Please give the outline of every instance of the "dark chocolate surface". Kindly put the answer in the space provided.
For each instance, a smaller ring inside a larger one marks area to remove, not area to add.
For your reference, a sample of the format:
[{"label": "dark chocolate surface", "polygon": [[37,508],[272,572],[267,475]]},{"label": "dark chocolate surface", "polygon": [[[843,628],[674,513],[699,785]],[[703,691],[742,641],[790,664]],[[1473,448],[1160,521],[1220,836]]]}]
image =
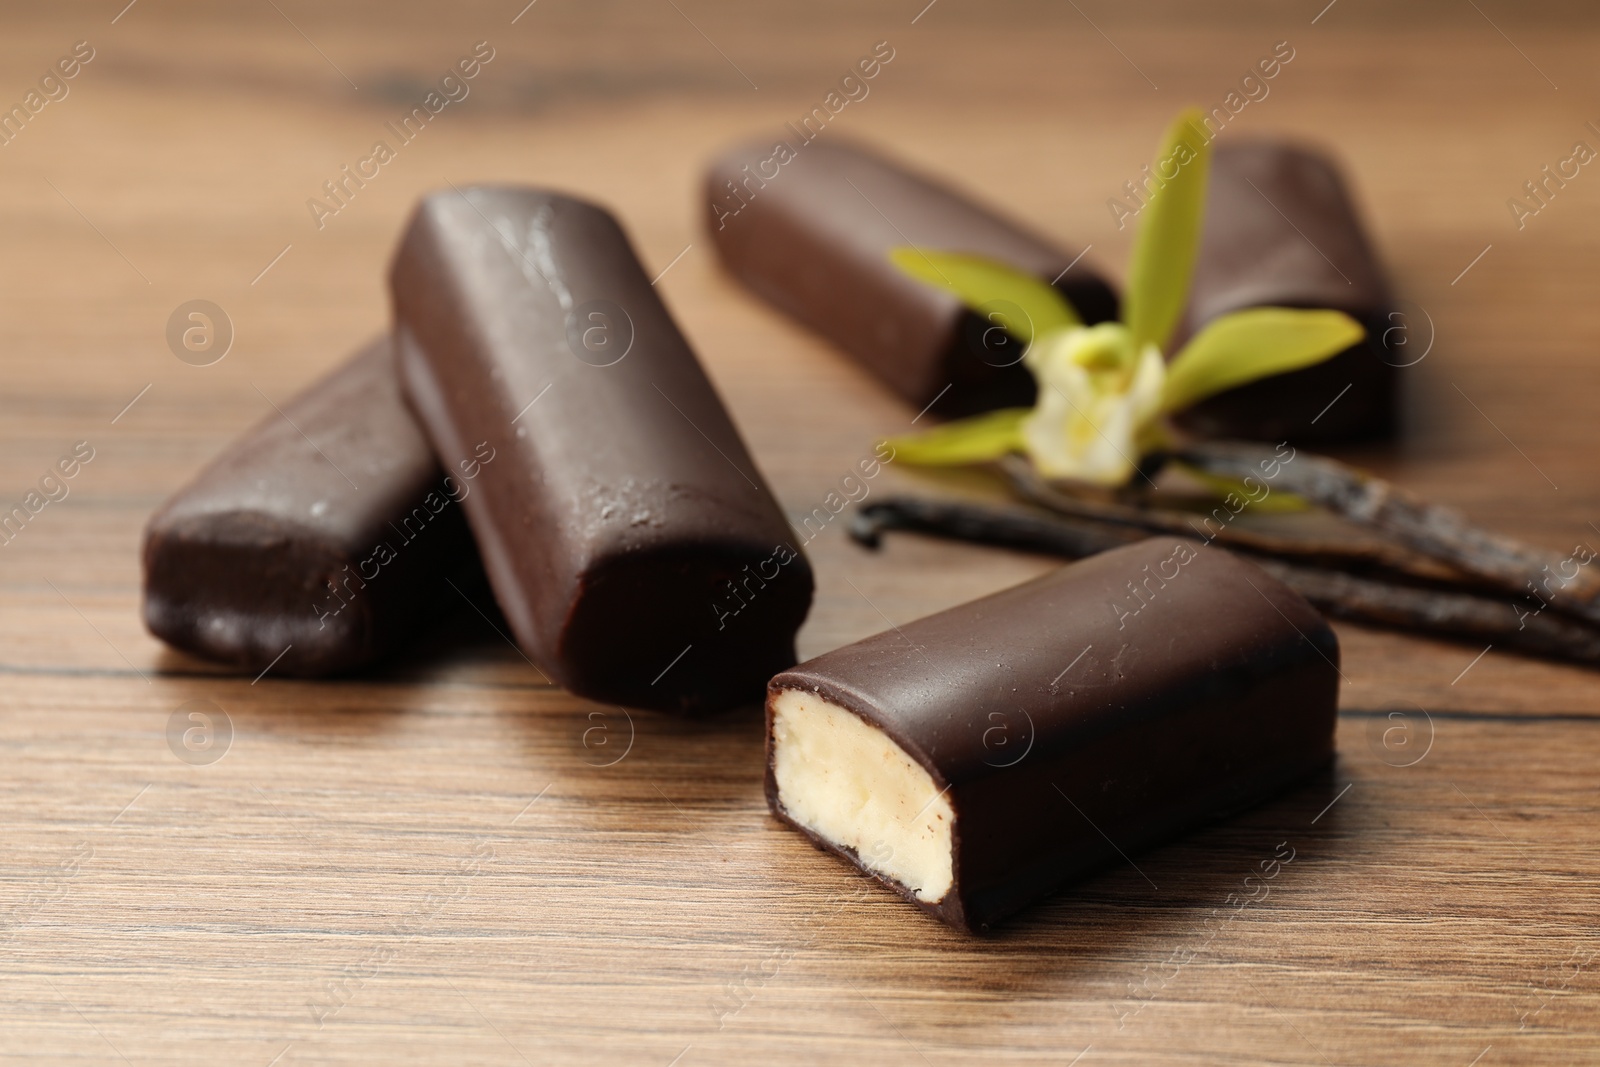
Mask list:
[{"label": "dark chocolate surface", "polygon": [[175,647],[252,671],[311,676],[354,670],[378,659],[416,631],[434,604],[453,596],[445,578],[461,581],[479,567],[459,505],[461,478],[448,482],[400,392],[388,338],[373,341],[346,364],[263,418],[164,505],[149,521],[144,544],[144,618],[151,632]]},{"label": "dark chocolate surface", "polygon": [[420,204],[395,258],[392,279],[401,370],[406,389],[436,446],[448,454],[469,441],[486,440],[497,453],[465,507],[494,591],[521,647],[555,680],[582,696],[636,706],[694,712],[758,701],[768,676],[794,663],[794,635],[809,608],[813,578],[794,536],[698,362],[649,282],[620,227],[606,211],[577,199],[529,188],[475,188],[430,196]]},{"label": "dark chocolate surface", "polygon": [[1259,306],[1345,310],[1367,328],[1368,338],[1321,365],[1255,382],[1203,402],[1179,418],[1183,426],[1208,436],[1312,443],[1383,438],[1393,433],[1397,417],[1398,367],[1415,357],[1403,344],[1388,284],[1334,161],[1314,150],[1277,140],[1219,144],[1214,151],[1204,228],[1186,315],[1187,335],[1223,314]]},{"label": "dark chocolate surface", "polygon": [[938,400],[933,411],[948,415],[1032,402],[1036,387],[1019,361],[1022,349],[963,308],[953,296],[903,274],[886,259],[891,248],[904,245],[985,255],[1055,282],[1089,323],[1116,318],[1116,296],[1077,249],[1062,248],[975,203],[966,196],[860,146],[832,139],[804,143],[789,135],[795,153],[788,163],[773,163],[775,140],[752,140],[731,147],[712,162],[705,177],[706,225],[723,262],[735,277],[782,310],[837,344],[918,409]]},{"label": "dark chocolate surface", "polygon": [[[1339,652],[1334,632],[1305,600],[1259,569],[1222,549],[1172,537],[1156,537],[1063,567],[1033,581],[838,649],[776,676],[768,688],[814,691],[885,731],[948,792],[955,814],[954,886],[941,902],[927,904],[890,882],[906,899],[958,928],[979,932],[1080,876],[1181,831],[1248,806],[1324,765],[1333,755]],[[769,703],[767,795],[772,810],[785,822],[772,769]]]}]

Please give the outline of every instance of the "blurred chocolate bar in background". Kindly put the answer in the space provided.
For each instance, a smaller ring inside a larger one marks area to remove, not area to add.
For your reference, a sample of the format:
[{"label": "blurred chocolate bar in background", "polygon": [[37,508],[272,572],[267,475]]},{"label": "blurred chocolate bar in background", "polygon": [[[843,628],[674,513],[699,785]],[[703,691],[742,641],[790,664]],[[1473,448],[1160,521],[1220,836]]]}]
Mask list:
[{"label": "blurred chocolate bar in background", "polygon": [[1319,443],[1384,439],[1396,432],[1400,367],[1416,360],[1374,249],[1365,235],[1351,197],[1333,161],[1317,151],[1286,142],[1262,140],[1218,145],[1214,152],[1204,227],[1184,326],[1170,348],[1172,352],[1207,323],[1228,313],[1261,306],[1341,310],[1365,325],[1367,338],[1326,362],[1302,370],[1257,381],[1212,398],[1183,413],[1178,422],[1202,436]]},{"label": "blurred chocolate bar in background", "polygon": [[738,279],[769,302],[838,345],[915,407],[947,416],[1032,403],[1036,388],[1031,376],[1021,364],[1022,346],[961,305],[955,297],[903,274],[887,259],[890,249],[904,245],[981,255],[1006,262],[1055,284],[1090,324],[1116,318],[1117,297],[1077,248],[1063,248],[973,202],[963,194],[866,149],[849,143],[751,140],[730,147],[713,161],[705,176],[706,225],[724,265]]}]

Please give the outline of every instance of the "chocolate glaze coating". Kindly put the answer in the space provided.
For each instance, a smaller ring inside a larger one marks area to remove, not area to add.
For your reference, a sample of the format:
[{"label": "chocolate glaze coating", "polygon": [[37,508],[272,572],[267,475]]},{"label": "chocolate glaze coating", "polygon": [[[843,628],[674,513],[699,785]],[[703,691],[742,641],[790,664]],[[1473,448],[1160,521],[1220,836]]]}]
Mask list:
[{"label": "chocolate glaze coating", "polygon": [[951,415],[1032,402],[1036,386],[1019,361],[1023,349],[962,307],[957,298],[902,274],[886,257],[891,248],[911,244],[923,248],[979,254],[1004,261],[1048,281],[1053,280],[1089,323],[1115,318],[1118,304],[1111,289],[1073,249],[1064,249],[977,204],[964,195],[862,147],[834,140],[805,143],[791,135],[788,142],[796,154],[788,163],[772,163],[775,140],[749,140],[728,148],[709,165],[704,184],[707,227],[726,269],[758,294],[845,350],[919,410],[936,400],[934,412]]},{"label": "chocolate glaze coating", "polygon": [[1387,350],[1385,340],[1396,338],[1393,298],[1373,248],[1364,233],[1353,202],[1333,160],[1310,149],[1276,140],[1219,144],[1214,151],[1204,228],[1187,310],[1185,336],[1222,314],[1262,306],[1342,310],[1366,326],[1368,338],[1322,364],[1255,382],[1205,401],[1179,418],[1183,426],[1208,436],[1312,443],[1385,438],[1395,432],[1399,366],[1412,358],[1401,349]]},{"label": "chocolate glaze coating", "polygon": [[[353,359],[270,414],[220,455],[149,520],[144,540],[144,619],[152,633],[178,648],[254,672],[272,665],[276,674],[314,676],[353,670],[382,657],[414,632],[443,598],[455,597],[444,578],[461,581],[478,570],[467,527],[431,449],[401,396],[388,337],[368,343]],[[380,564],[373,557],[379,545],[389,545],[394,558]]]},{"label": "chocolate glaze coating", "polygon": [[[1077,562],[1018,586],[838,649],[776,676],[768,690],[804,689],[847,709],[888,734],[946,790],[954,812],[954,885],[941,901],[928,905],[892,882],[885,882],[927,912],[961,929],[979,932],[1096,868],[1125,861],[1119,856],[1260,801],[1331,760],[1336,716],[1339,644],[1325,621],[1303,598],[1251,564],[1221,549],[1178,538],[1156,537]],[[857,860],[793,823],[780,807],[771,751],[772,705],[769,699],[767,797],[775,815],[852,863]],[[1136,600],[1129,582],[1148,592]]]},{"label": "chocolate glaze coating", "polygon": [[391,268],[397,342],[404,386],[437,448],[447,453],[484,438],[498,453],[464,506],[498,601],[523,649],[562,686],[592,699],[683,712],[711,711],[758,699],[768,676],[794,663],[794,635],[808,610],[813,586],[809,565],[705,374],[638,262],[620,226],[606,211],[580,200],[535,189],[477,188],[426,197],[408,228]]}]

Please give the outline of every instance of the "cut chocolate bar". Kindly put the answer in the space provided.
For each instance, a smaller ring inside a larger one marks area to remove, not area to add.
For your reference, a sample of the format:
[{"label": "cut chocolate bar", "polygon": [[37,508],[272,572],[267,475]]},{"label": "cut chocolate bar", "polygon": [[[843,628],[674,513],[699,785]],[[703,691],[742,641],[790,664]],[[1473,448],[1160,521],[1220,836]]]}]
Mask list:
[{"label": "cut chocolate bar", "polygon": [[[372,341],[348,363],[269,414],[166,503],[147,524],[144,548],[144,619],[152,633],[178,648],[254,672],[271,667],[275,674],[314,676],[354,670],[378,659],[412,636],[443,599],[456,597],[446,580],[467,581],[480,569],[457,500],[471,493],[471,479],[457,470],[446,477],[400,393],[389,339]],[[480,458],[458,457],[475,470]]]},{"label": "cut chocolate bar", "polygon": [[1278,141],[1252,141],[1215,147],[1202,237],[1189,298],[1186,333],[1192,333],[1219,316],[1256,306],[1343,310],[1366,326],[1367,338],[1322,364],[1255,382],[1209,399],[1184,413],[1178,421],[1188,429],[1207,436],[1311,443],[1382,438],[1393,434],[1397,417],[1399,368],[1414,360],[1421,345],[1408,345],[1406,324],[1397,310],[1377,257],[1361,226],[1354,205],[1333,161],[1309,149]]},{"label": "cut chocolate bar", "polygon": [[769,685],[766,792],[772,811],[820,847],[844,857],[935,917],[967,931],[982,931],[1084,874],[1191,827],[1253,804],[1326,764],[1332,756],[1340,653],[1332,630],[1304,599],[1258,568],[1221,549],[1185,539],[1153,538],[1063,567],[1036,580],[838,649],[776,676]]},{"label": "cut chocolate bar", "polygon": [[618,224],[606,211],[577,199],[534,189],[474,188],[427,197],[412,219],[392,267],[397,343],[404,386],[438,450],[451,455],[469,441],[486,440],[499,456],[466,502],[466,512],[498,600],[522,648],[555,680],[581,696],[635,706],[696,713],[759,700],[767,677],[794,663],[794,635],[808,611],[813,585],[808,563],[700,365],[652,287]]},{"label": "cut chocolate bar", "polygon": [[956,297],[903,274],[887,259],[890,249],[903,245],[988,256],[1055,283],[1090,324],[1117,317],[1116,295],[1077,251],[1062,248],[995,214],[956,191],[848,142],[797,142],[763,140],[738,143],[712,162],[705,179],[707,227],[722,260],[735,277],[785,312],[840,346],[918,409],[951,415],[1032,402],[1036,386],[1020,363],[1023,347],[990,322],[965,310]]}]

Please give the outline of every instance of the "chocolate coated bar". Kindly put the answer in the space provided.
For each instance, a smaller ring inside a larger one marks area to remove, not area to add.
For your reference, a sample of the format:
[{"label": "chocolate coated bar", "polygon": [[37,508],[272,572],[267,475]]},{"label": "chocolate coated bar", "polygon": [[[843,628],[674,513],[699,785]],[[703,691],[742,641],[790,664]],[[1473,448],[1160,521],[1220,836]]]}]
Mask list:
[{"label": "chocolate coated bar", "polygon": [[1374,250],[1365,235],[1348,192],[1333,161],[1315,151],[1277,140],[1219,144],[1214,153],[1203,232],[1186,315],[1190,333],[1223,314],[1258,306],[1334,309],[1349,313],[1367,328],[1368,338],[1322,364],[1252,383],[1201,403],[1179,419],[1187,428],[1208,436],[1310,442],[1383,438],[1393,433],[1397,417],[1398,368],[1418,357],[1404,341],[1405,331]]},{"label": "chocolate coated bar", "polygon": [[1226,550],[1163,536],[1103,553],[1016,587],[838,649],[776,676],[769,685],[767,796],[772,811],[821,847],[855,864],[925,911],[961,929],[979,932],[1082,875],[1173,834],[1259,801],[1329,761],[1333,752],[1339,649],[1332,630],[1304,598]]},{"label": "chocolate coated bar", "polygon": [[346,364],[270,414],[231,446],[161,508],[148,523],[144,547],[144,618],[152,633],[178,648],[254,672],[270,666],[276,674],[314,676],[353,670],[381,657],[414,633],[439,601],[455,597],[445,578],[461,581],[478,569],[469,534],[456,501],[472,492],[471,479],[459,472],[447,479],[400,393],[389,339],[374,340]]},{"label": "chocolate coated bar", "polygon": [[1118,306],[1113,292],[1075,250],[1063,249],[995,214],[957,192],[863,148],[838,141],[805,142],[793,137],[786,141],[748,141],[732,147],[712,162],[705,178],[707,227],[724,264],[738,279],[785,312],[836,343],[917,408],[948,415],[1032,402],[1035,390],[1031,376],[1020,364],[1022,348],[946,293],[901,273],[886,257],[891,248],[907,245],[995,257],[1055,283],[1090,323],[1115,318]]},{"label": "chocolate coated bar", "polygon": [[466,502],[466,512],[498,600],[522,648],[555,680],[582,696],[636,706],[693,712],[758,701],[767,678],[794,662],[794,635],[809,608],[813,577],[788,525],[697,360],[660,301],[616,221],[606,211],[577,199],[533,189],[478,188],[429,196],[418,208],[395,259],[392,276],[399,358],[404,386],[437,448],[452,454],[466,441],[486,439],[499,456]]}]

